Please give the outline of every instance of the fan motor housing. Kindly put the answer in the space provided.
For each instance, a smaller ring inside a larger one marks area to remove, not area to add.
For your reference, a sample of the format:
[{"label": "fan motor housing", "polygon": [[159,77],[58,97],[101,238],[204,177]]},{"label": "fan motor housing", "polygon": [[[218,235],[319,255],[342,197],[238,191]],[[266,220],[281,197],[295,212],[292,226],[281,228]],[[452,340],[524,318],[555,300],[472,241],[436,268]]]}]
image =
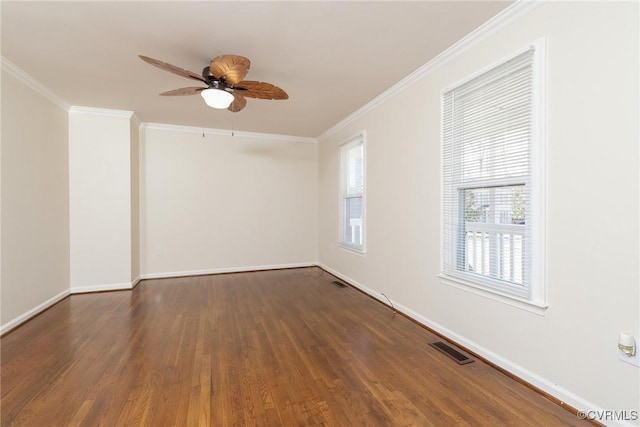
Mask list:
[{"label": "fan motor housing", "polygon": [[212,73],[211,72],[209,67],[204,67],[202,71],[202,76],[207,80],[215,79]]},{"label": "fan motor housing", "polygon": [[224,77],[216,78],[211,72],[209,67],[204,67],[202,73],[203,78],[205,79],[210,88],[212,88],[230,91],[234,86],[227,84]]}]

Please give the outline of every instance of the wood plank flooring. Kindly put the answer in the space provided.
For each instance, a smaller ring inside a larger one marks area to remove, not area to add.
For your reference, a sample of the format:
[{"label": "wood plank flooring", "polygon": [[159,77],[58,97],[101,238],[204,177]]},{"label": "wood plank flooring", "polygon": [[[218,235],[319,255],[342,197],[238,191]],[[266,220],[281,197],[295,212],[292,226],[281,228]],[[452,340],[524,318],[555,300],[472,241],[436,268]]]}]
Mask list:
[{"label": "wood plank flooring", "polygon": [[143,281],[132,291],[72,295],[1,339],[1,425],[6,426],[447,426],[554,426],[589,425],[564,409],[480,361],[461,366],[427,344],[437,336],[351,287],[339,288],[330,283],[336,278],[315,267],[310,268]]}]

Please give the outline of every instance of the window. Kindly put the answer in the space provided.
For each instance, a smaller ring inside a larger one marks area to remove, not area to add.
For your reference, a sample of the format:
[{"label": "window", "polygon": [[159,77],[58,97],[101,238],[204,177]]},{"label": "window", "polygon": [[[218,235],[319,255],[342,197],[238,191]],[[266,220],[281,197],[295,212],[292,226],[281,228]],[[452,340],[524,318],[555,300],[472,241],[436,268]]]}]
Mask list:
[{"label": "window", "polygon": [[543,239],[544,214],[542,192],[544,179],[542,165],[544,144],[540,108],[542,97],[539,60],[541,47],[538,43],[506,61],[454,87],[443,92],[443,191],[442,276],[455,284],[525,302],[540,307],[545,307]]},{"label": "window", "polygon": [[365,177],[365,134],[362,132],[340,146],[341,170],[341,189],[340,236],[339,241],[341,245],[360,252],[364,252],[365,233],[364,220],[364,214],[365,208],[364,199]]}]

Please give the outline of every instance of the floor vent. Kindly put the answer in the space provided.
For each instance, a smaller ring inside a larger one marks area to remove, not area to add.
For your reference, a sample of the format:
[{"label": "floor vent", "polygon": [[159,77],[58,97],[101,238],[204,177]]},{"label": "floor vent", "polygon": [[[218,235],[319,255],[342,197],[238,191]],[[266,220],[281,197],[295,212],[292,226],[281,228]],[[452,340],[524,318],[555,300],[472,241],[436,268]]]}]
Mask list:
[{"label": "floor vent", "polygon": [[461,351],[444,342],[439,341],[429,343],[429,345],[433,347],[452,358],[459,364],[465,364],[469,363],[474,362],[474,360]]},{"label": "floor vent", "polygon": [[342,288],[344,288],[348,286],[343,283],[339,281],[334,281],[331,283],[337,287]]}]

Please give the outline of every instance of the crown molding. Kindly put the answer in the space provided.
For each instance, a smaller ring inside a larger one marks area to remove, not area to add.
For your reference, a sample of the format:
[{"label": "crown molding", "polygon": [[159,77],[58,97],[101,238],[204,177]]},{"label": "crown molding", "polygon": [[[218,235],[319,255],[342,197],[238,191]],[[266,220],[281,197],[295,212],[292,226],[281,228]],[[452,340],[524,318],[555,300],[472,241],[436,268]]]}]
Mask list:
[{"label": "crown molding", "polygon": [[61,98],[48,89],[44,85],[4,57],[5,56],[0,56],[2,69],[10,75],[18,80],[53,103],[68,112],[71,106]]},{"label": "crown molding", "polygon": [[314,143],[314,145],[318,141],[316,138],[287,135],[250,132],[198,127],[147,122],[144,122],[140,127],[144,129],[150,129],[181,132],[210,135],[252,138],[267,140],[273,140],[285,142]]},{"label": "crown molding", "polygon": [[111,109],[97,108],[93,107],[79,106],[71,106],[69,109],[69,113],[76,113],[94,115],[116,117],[123,118],[132,119],[134,115],[134,111]]},{"label": "crown molding", "polygon": [[517,19],[529,13],[548,0],[517,0],[514,4],[492,18],[409,75],[381,94],[327,130],[317,138],[319,142],[324,140],[383,103],[389,99],[463,53],[486,39],[490,36],[513,22]]}]

